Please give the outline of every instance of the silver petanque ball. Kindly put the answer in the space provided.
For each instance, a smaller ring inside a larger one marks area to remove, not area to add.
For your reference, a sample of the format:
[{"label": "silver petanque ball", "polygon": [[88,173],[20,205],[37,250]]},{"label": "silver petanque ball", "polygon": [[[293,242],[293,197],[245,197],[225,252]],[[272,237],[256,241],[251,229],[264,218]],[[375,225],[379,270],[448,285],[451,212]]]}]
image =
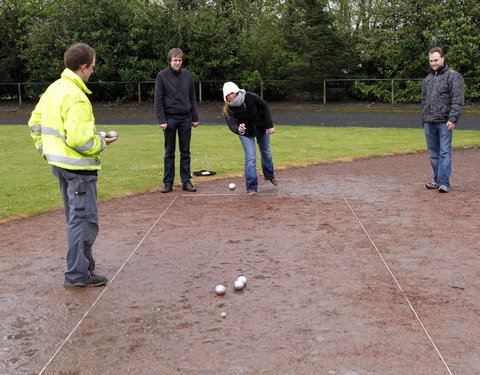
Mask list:
[{"label": "silver petanque ball", "polygon": [[215,291],[217,295],[224,295],[226,291],[226,289],[224,285],[218,285],[215,287]]}]

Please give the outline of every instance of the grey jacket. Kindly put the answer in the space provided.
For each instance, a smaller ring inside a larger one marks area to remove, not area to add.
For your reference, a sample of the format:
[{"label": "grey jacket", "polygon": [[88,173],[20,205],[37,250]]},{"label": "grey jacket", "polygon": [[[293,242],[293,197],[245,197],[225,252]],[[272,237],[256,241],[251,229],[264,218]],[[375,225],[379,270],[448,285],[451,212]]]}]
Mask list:
[{"label": "grey jacket", "polygon": [[457,72],[450,69],[445,65],[439,70],[435,72],[432,68],[423,82],[421,96],[422,122],[445,123],[449,121],[456,124],[459,120],[461,109],[464,103],[464,81],[461,75]]}]

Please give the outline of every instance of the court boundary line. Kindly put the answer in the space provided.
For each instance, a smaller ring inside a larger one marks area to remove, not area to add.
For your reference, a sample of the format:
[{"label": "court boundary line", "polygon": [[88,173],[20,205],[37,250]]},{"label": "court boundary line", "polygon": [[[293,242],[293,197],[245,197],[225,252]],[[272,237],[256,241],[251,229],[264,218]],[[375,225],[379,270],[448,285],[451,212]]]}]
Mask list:
[{"label": "court boundary line", "polygon": [[345,196],[343,198],[349,208],[372,245],[393,279],[397,287],[407,302],[416,319],[422,328],[427,337],[433,346],[437,354],[441,360],[450,375],[453,375],[450,369],[436,345],[416,311],[403,289],[388,264],[385,260],[375,243],[354,210]]},{"label": "court boundary line", "polygon": [[142,244],[156,226],[160,220],[166,213],[174,203],[177,200],[178,196],[175,196],[173,199],[156,220],[147,232],[134,249],[119,268],[111,279],[106,286],[97,297],[78,322],[54,353],[43,368],[38,375],[42,375],[58,354],[63,348],[95,306],[106,292],[109,290],[110,286],[129,261],[135,254],[138,250]]}]

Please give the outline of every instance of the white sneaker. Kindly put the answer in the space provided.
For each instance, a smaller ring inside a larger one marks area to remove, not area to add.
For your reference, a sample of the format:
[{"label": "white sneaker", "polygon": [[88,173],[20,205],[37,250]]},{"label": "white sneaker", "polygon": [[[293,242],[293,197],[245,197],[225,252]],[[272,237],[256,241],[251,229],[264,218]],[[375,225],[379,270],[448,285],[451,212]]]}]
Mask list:
[{"label": "white sneaker", "polygon": [[440,186],[434,181],[431,182],[426,184],[426,188],[431,189],[439,189]]},{"label": "white sneaker", "polygon": [[448,193],[450,189],[448,186],[444,185],[440,185],[439,190],[438,188],[439,192],[444,193]]}]

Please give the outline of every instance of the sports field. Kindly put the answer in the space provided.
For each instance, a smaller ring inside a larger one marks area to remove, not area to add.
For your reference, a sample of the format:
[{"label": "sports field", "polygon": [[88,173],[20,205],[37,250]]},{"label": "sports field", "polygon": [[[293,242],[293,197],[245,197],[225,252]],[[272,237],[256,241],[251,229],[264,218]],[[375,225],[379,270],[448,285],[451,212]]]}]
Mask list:
[{"label": "sports field", "polygon": [[[453,190],[447,195],[423,188],[430,177],[430,167],[425,153],[333,163],[280,171],[278,188],[264,181],[257,196],[245,197],[242,178],[199,182],[197,193],[186,194],[177,188],[170,194],[151,193],[113,200],[99,205],[101,230],[95,248],[98,273],[107,275],[110,281],[106,288],[72,289],[62,288],[65,250],[64,217],[60,211],[0,225],[3,250],[0,254],[2,344],[0,373],[81,375],[98,374],[393,374],[480,374],[480,263],[478,243],[480,224],[478,171],[480,149],[454,150]],[[240,292],[233,291],[232,283],[240,273],[249,278],[246,288]],[[227,285],[226,296],[217,296],[213,288],[219,283]],[[227,184],[233,181],[240,188],[229,192]]]}]

